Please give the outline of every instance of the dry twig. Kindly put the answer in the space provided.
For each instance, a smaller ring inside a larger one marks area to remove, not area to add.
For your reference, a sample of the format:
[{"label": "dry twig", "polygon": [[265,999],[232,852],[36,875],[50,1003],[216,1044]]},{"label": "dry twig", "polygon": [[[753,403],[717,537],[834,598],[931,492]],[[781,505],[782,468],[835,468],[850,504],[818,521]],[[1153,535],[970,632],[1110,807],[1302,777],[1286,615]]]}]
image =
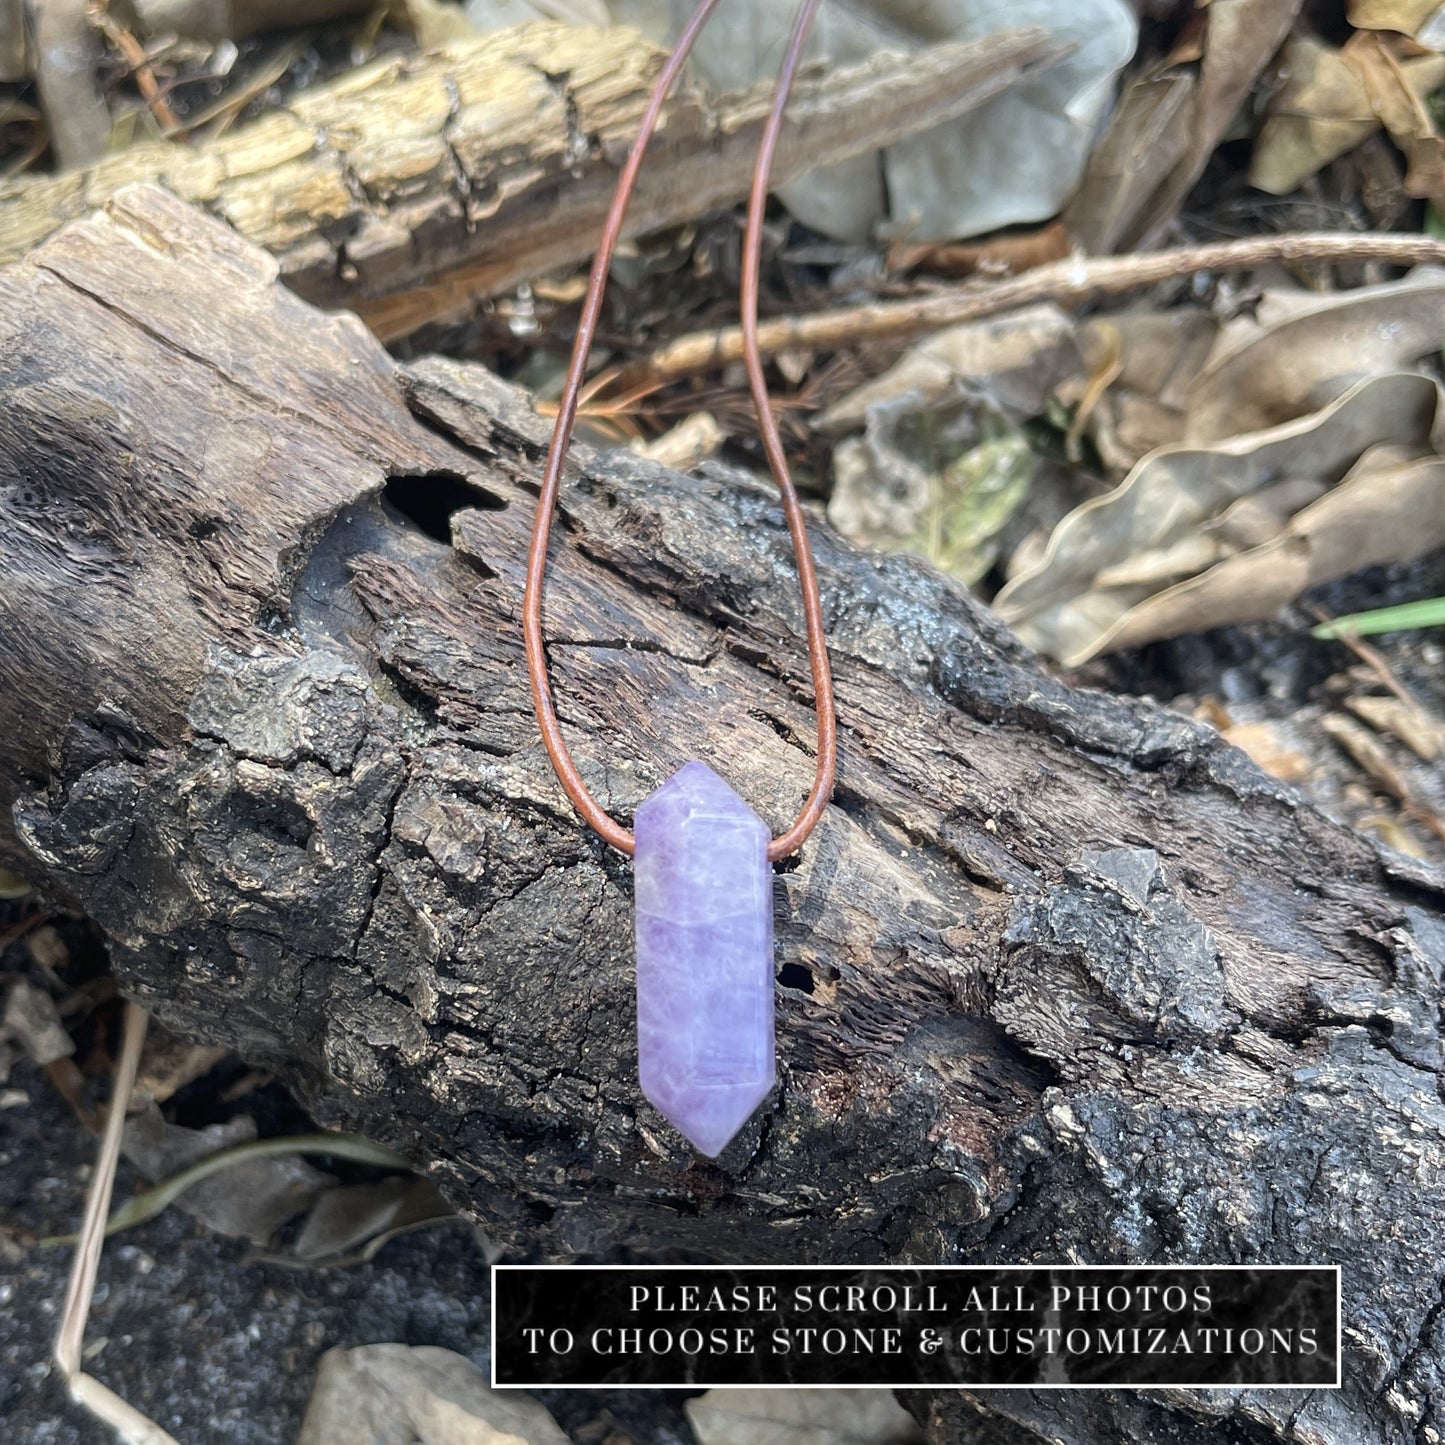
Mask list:
[{"label": "dry twig", "polygon": [[1332,713],[1321,720],[1322,728],[1351,758],[1377,787],[1396,799],[1401,804],[1404,815],[1423,825],[1439,839],[1445,842],[1445,823],[1427,804],[1417,797],[1407,781],[1391,760],[1382,744],[1364,727],[1352,719]]},{"label": "dry twig", "polygon": [[165,135],[171,135],[180,130],[182,124],[169,104],[156,78],[145,48],[131,31],[110,13],[106,4],[94,14],[94,22],[121,55],[134,76],[138,87],[157,124]]},{"label": "dry twig", "polygon": [[[894,339],[1047,301],[1074,306],[1092,298],[1121,295],[1150,285],[1200,272],[1239,272],[1268,263],[1300,264],[1374,262],[1404,265],[1445,261],[1445,242],[1421,235],[1301,233],[1170,249],[1137,255],[1091,259],[1080,256],[1039,267],[1021,276],[993,284],[976,283],[940,289],[909,300],[879,302],[792,317],[778,317],[759,325],[758,342],[769,356],[788,349],[833,349],[866,341]],[[742,358],[741,332],[735,326],[684,336],[616,374],[615,385],[626,389],[674,380],[727,365]]]},{"label": "dry twig", "polygon": [[123,1017],[122,1046],[95,1171],[90,1186],[53,1356],[74,1398],[113,1428],[128,1445],[178,1445],[171,1436],[103,1384],[81,1370],[81,1349],[101,1252],[128,1102],[133,1088],[148,1019],[146,1012],[135,1003],[127,1003]]},{"label": "dry twig", "polygon": [[[1421,706],[1419,700],[1399,681],[1387,660],[1376,648],[1364,642],[1360,636],[1342,629],[1334,639],[1345,646],[1368,667],[1372,670],[1382,685],[1405,705],[1417,709]],[[1307,609],[1320,622],[1331,622],[1335,619],[1322,608],[1310,604]]]}]

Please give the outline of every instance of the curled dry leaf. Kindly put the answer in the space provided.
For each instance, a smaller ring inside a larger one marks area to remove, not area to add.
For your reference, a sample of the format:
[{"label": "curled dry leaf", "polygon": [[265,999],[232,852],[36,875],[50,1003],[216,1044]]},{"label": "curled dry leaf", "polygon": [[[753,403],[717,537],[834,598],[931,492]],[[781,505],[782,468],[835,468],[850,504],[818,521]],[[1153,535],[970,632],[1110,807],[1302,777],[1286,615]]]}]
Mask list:
[{"label": "curled dry leaf", "polygon": [[1430,49],[1445,49],[1445,5],[1439,0],[1349,0],[1346,10],[1348,22],[1358,30],[1372,30],[1392,32],[1410,36],[1419,44]]},{"label": "curled dry leaf", "polygon": [[390,1177],[373,1183],[342,1186],[326,1191],[316,1200],[285,1258],[313,1266],[343,1264],[371,1257],[382,1244],[404,1232],[459,1217],[429,1181],[414,1175]]},{"label": "curled dry leaf", "polygon": [[1408,195],[1432,200],[1438,207],[1445,198],[1445,141],[1438,133],[1425,98],[1445,77],[1445,56],[1410,57],[1400,49],[1410,43],[1367,32],[1359,32],[1346,43],[1342,55],[1358,76],[1377,116],[1409,163],[1403,187]]},{"label": "curled dry leaf", "polygon": [[1173,307],[1163,310],[1141,307],[1090,319],[1079,326],[1079,341],[1089,376],[1108,380],[1094,395],[1083,377],[1067,379],[1058,389],[1059,400],[1075,407],[1075,423],[1091,440],[1099,456],[1115,477],[1121,477],[1148,452],[1181,439],[1186,426],[1188,389],[1205,364],[1218,336],[1218,322],[1203,308]]},{"label": "curled dry leaf", "polygon": [[1203,57],[1198,66],[1170,62],[1138,79],[1129,89],[1092,156],[1066,220],[1077,241],[1093,254],[1157,245],[1259,76],[1290,32],[1303,0],[1212,0],[1204,9]]},{"label": "curled dry leaf", "polygon": [[1099,642],[1101,648],[1115,649],[1216,626],[1269,618],[1306,590],[1371,565],[1412,560],[1445,543],[1445,457],[1409,458],[1390,447],[1366,455],[1340,484],[1294,516],[1274,540],[1222,561],[1208,571],[1140,605]]},{"label": "curled dry leaf", "polygon": [[[292,1154],[246,1161],[193,1185],[177,1198],[176,1204],[214,1232],[266,1245],[286,1221],[310,1207],[336,1181]],[[165,1121],[154,1104],[143,1114],[127,1122],[122,1151],[141,1173],[153,1180],[169,1177],[216,1152],[256,1138],[255,1122],[242,1114],[225,1123],[194,1131]]]},{"label": "curled dry leaf", "polygon": [[[1317,414],[1210,445],[1163,448],[1142,461],[1118,489],[1072,512],[1055,530],[1041,566],[1012,580],[995,600],[995,607],[1031,646],[1072,666],[1121,646],[1271,615],[1303,589],[1381,559],[1419,555],[1445,527],[1445,493],[1440,486],[1444,463],[1425,456],[1437,412],[1437,387],[1425,376],[1401,372],[1364,381]],[[1237,501],[1254,496],[1267,508],[1281,480],[1334,485],[1350,479],[1292,516],[1277,538],[1230,557],[1221,523]],[[1212,533],[1218,560],[1209,570],[1154,595],[1170,554]],[[1158,579],[1101,585],[1100,576],[1131,562],[1137,570],[1150,553],[1158,559]]]},{"label": "curled dry leaf", "polygon": [[795,1389],[716,1389],[686,1402],[685,1410],[700,1445],[910,1445],[923,1439],[918,1424],[899,1404],[890,1390]]},{"label": "curled dry leaf", "polygon": [[1298,293],[1270,293],[1260,307],[1257,324],[1249,322],[1221,336],[1208,365],[1188,392],[1185,442],[1203,443],[1264,429],[1299,417],[1329,403],[1356,381],[1409,367],[1445,342],[1445,279],[1437,269],[1420,267],[1406,279],[1320,298]]},{"label": "curled dry leaf", "polygon": [[1057,306],[1041,305],[995,317],[945,328],[909,350],[892,368],[846,395],[826,410],[814,423],[815,429],[831,435],[862,425],[876,407],[906,404],[917,412],[929,411],[967,394],[1018,420],[1037,415],[1062,379],[1083,369],[1072,320]]},{"label": "curled dry leaf", "polygon": [[[1424,104],[1425,97],[1445,80],[1445,57],[1433,54],[1398,57],[1381,37],[1362,30],[1339,49],[1309,35],[1297,35],[1287,45],[1283,59],[1284,82],[1271,101],[1252,153],[1249,184],[1276,196],[1289,193],[1330,162],[1359,145],[1384,124],[1411,162],[1417,186],[1429,172],[1431,154],[1439,145]],[[1410,194],[1431,194],[1417,189]]]},{"label": "curled dry leaf", "polygon": [[400,1441],[418,1445],[568,1445],[568,1439],[543,1405],[523,1392],[491,1390],[481,1370],[465,1357],[440,1347],[376,1344],[350,1349],[333,1349],[324,1354],[296,1445],[390,1445]]},{"label": "curled dry leaf", "polygon": [[1091,256],[1114,253],[1175,166],[1183,161],[1190,145],[1189,122],[1199,81],[1194,68],[1169,65],[1134,79],[1125,89],[1106,131],[1090,156],[1083,184],[1064,212],[1065,225],[1077,245]]},{"label": "curled dry leaf", "polygon": [[1297,188],[1304,180],[1361,143],[1379,128],[1379,123],[1358,76],[1344,60],[1338,49],[1309,34],[1293,36],[1282,55],[1283,83],[1273,97],[1254,144],[1248,179],[1252,187],[1281,196]]},{"label": "curled dry leaf", "polygon": [[1072,321],[1055,307],[1039,306],[1008,316],[946,329],[907,353],[894,368],[843,398],[817,424],[825,431],[864,425],[864,436],[840,443],[834,455],[835,484],[829,505],[829,519],[847,536],[867,545],[918,552],[967,582],[976,581],[991,565],[997,553],[995,539],[1029,489],[1035,461],[1016,423],[1041,412],[1061,377],[1082,367]]}]

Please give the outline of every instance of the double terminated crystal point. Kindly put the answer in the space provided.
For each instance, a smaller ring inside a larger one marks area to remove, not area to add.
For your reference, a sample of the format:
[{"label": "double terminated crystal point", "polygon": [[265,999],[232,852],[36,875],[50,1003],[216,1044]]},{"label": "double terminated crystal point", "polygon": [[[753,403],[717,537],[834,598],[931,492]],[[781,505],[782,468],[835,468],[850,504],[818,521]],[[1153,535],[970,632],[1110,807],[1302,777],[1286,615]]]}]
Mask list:
[{"label": "double terminated crystal point", "polygon": [[642,803],[634,817],[639,1076],[643,1093],[703,1155],[718,1155],[771,1089],[775,1078],[771,872],[766,856],[770,830],[722,779],[701,762],[691,761]]}]

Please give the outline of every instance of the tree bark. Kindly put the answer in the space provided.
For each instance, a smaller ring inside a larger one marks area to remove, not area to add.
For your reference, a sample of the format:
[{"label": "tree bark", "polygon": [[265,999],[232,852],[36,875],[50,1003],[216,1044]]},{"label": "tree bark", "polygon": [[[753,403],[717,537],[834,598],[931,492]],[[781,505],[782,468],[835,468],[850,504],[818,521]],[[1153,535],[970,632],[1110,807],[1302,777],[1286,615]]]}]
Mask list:
[{"label": "tree bark", "polygon": [[[1341,1263],[1347,1331],[1344,1392],[944,1393],[917,1402],[941,1440],[1399,1441],[1445,1430],[1440,988],[1445,878],[1334,825],[1205,727],[1152,705],[1064,687],[955,584],[916,561],[865,554],[813,526],[838,688],[841,772],[835,803],[799,860],[777,870],[780,1087],[716,1165],[696,1158],[638,1095],[631,1015],[629,867],[582,829],[552,777],[532,720],[516,619],[537,466],[547,427],[521,395],[479,369],[433,359],[399,371],[353,318],[319,315],[278,285],[275,261],[165,194],[140,187],[0,274],[0,799],[12,819],[6,856],[108,931],[122,985],[173,1027],[235,1048],[293,1082],[320,1115],[406,1150],[503,1244],[557,1258],[626,1248],[758,1261]],[[706,757],[776,828],[790,818],[811,781],[813,721],[794,574],[775,498],[721,467],[690,477],[580,447],[566,481],[546,609],[553,677],[569,737],[589,782],[621,818],[689,756]]]},{"label": "tree bark", "polygon": [[[15,261],[63,224],[101,205],[122,185],[152,179],[213,213],[277,257],[288,286],[320,307],[353,309],[386,341],[407,335],[428,322],[468,312],[479,300],[588,257],[664,54],[626,28],[595,31],[542,23],[489,35],[430,54],[389,57],[292,98],[287,108],[194,148],[170,141],[129,148],[80,173],[0,180],[0,262]],[[799,80],[773,170],[778,185],[813,168],[867,153],[965,113],[1061,58],[1069,48],[1034,26],[909,54],[890,54]],[[770,82],[742,93],[713,97],[684,84],[668,107],[628,211],[629,236],[687,222],[745,198],[772,88]]]}]

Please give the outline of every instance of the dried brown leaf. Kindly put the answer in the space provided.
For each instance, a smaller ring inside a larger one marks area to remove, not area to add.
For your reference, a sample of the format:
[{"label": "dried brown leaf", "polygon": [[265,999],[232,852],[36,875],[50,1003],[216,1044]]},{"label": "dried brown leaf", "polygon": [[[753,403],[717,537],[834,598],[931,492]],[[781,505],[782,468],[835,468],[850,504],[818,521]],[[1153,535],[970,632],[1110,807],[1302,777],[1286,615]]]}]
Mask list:
[{"label": "dried brown leaf", "polygon": [[1358,30],[1389,31],[1407,35],[1432,48],[1440,48],[1440,40],[1445,37],[1445,18],[1441,12],[1445,9],[1440,0],[1350,0],[1345,9],[1349,23]]},{"label": "dried brown leaf", "polygon": [[1403,187],[1410,196],[1432,199],[1439,205],[1445,197],[1445,140],[1438,134],[1424,97],[1445,79],[1445,56],[1432,55],[1414,59],[1402,59],[1384,36],[1360,31],[1347,42],[1340,54],[1359,79],[1372,108],[1409,164]]},{"label": "dried brown leaf", "polygon": [[1343,482],[1294,517],[1276,540],[1221,562],[1207,572],[1142,603],[1100,638],[1090,655],[1227,624],[1261,620],[1274,615],[1303,591],[1370,565],[1412,560],[1445,543],[1445,458],[1431,457],[1419,460],[1373,462],[1368,458]]},{"label": "dried brown leaf", "polygon": [[1285,195],[1330,162],[1361,144],[1384,123],[1408,157],[1415,145],[1421,152],[1420,165],[1426,165],[1430,128],[1422,99],[1445,79],[1445,57],[1429,55],[1397,60],[1377,35],[1361,31],[1340,50],[1310,36],[1297,36],[1288,43],[1284,58],[1285,81],[1273,100],[1255,143],[1249,176],[1250,184],[1272,194]]},{"label": "dried brown leaf", "polygon": [[1039,414],[1060,380],[1083,369],[1072,319],[1057,306],[1041,305],[995,317],[945,328],[909,350],[892,368],[835,402],[814,422],[815,430],[832,435],[864,424],[873,408],[904,404],[923,412],[968,392],[1019,420]]},{"label": "dried brown leaf", "polygon": [[1377,731],[1392,734],[1425,761],[1435,762],[1445,750],[1445,725],[1415,699],[1396,696],[1352,695],[1345,699],[1345,706]]},{"label": "dried brown leaf", "polygon": [[1445,344],[1445,277],[1435,269],[1419,268],[1404,280],[1360,288],[1328,297],[1271,295],[1270,306],[1259,309],[1264,325],[1249,324],[1221,338],[1208,365],[1190,389],[1184,440],[1199,444],[1264,429],[1310,413],[1334,400],[1356,381],[1406,368]]},{"label": "dried brown leaf", "polygon": [[1338,49],[1311,35],[1300,34],[1288,41],[1282,56],[1283,83],[1270,102],[1266,117],[1255,140],[1248,179],[1251,185],[1274,195],[1285,195],[1330,162],[1355,147],[1380,127],[1358,75],[1344,60]]},{"label": "dried brown leaf", "polygon": [[[1117,339],[1118,374],[1087,411],[1084,428],[1101,459],[1118,477],[1127,472],[1139,459],[1157,447],[1179,441],[1185,429],[1187,392],[1208,358],[1219,330],[1217,320],[1205,309],[1185,306],[1166,309],[1138,307],[1085,321],[1079,328],[1079,342],[1089,374],[1094,375],[1106,367]],[[1077,404],[1083,414],[1087,400],[1079,377],[1061,381],[1057,394],[1065,404]]]},{"label": "dried brown leaf", "polygon": [[455,1217],[455,1212],[428,1180],[415,1176],[395,1176],[372,1183],[338,1187],[325,1192],[315,1201],[288,1254],[289,1258],[312,1265],[339,1262],[377,1237],[390,1238],[405,1230]]},{"label": "dried brown leaf", "polygon": [[1081,187],[1062,215],[1073,242],[1089,255],[1112,254],[1118,245],[1175,166],[1183,161],[1190,147],[1189,122],[1197,92],[1199,78],[1194,70],[1172,66],[1134,79],[1124,90],[1105,133],[1093,151]]},{"label": "dried brown leaf", "polygon": [[1007,233],[976,243],[895,244],[889,251],[886,265],[891,272],[906,273],[917,270],[933,274],[960,278],[977,275],[993,279],[1018,274],[1049,262],[1063,259],[1070,254],[1070,235],[1063,223],[1056,220],[1041,227]]},{"label": "dried brown leaf", "polygon": [[1303,0],[1212,0],[1207,9],[1202,62],[1195,71],[1171,70],[1131,86],[1101,142],[1095,148],[1075,202],[1067,214],[1071,233],[1093,253],[1157,245],[1259,76],[1291,30]]},{"label": "dried brown leaf", "polygon": [[1328,489],[1325,482],[1313,478],[1287,478],[1231,505],[1218,519],[1205,524],[1203,531],[1218,540],[1224,553],[1234,553],[1263,545],[1280,533],[1288,518],[1313,502]]},{"label": "dried brown leaf", "polygon": [[[176,1201],[176,1205],[215,1232],[263,1246],[270,1242],[283,1223],[310,1207],[323,1192],[335,1186],[336,1181],[292,1154],[246,1160],[190,1187]],[[256,1127],[250,1116],[240,1115],[225,1123],[194,1131],[165,1121],[153,1103],[147,1111],[127,1123],[123,1152],[143,1175],[153,1180],[165,1179],[213,1153],[256,1137]]]},{"label": "dried brown leaf", "polygon": [[[995,608],[1036,649],[1075,665],[1102,651],[1219,624],[1271,615],[1306,585],[1353,570],[1383,555],[1414,554],[1436,529],[1419,511],[1445,512],[1432,487],[1442,463],[1409,461],[1427,448],[1437,409],[1437,387],[1417,374],[1398,373],[1364,381],[1319,413],[1207,446],[1165,447],[1143,460],[1116,490],[1073,511],[1056,528],[1041,566],[1015,577],[994,601]],[[1156,579],[1104,586],[1099,580],[1149,553],[1163,554],[1211,534],[1240,499],[1259,495],[1278,509],[1286,497],[1273,491],[1283,481],[1332,486],[1356,467],[1352,483],[1327,493],[1295,515],[1272,542],[1218,562],[1201,574],[1158,594]],[[1356,466],[1374,448],[1378,466]]]}]

